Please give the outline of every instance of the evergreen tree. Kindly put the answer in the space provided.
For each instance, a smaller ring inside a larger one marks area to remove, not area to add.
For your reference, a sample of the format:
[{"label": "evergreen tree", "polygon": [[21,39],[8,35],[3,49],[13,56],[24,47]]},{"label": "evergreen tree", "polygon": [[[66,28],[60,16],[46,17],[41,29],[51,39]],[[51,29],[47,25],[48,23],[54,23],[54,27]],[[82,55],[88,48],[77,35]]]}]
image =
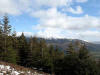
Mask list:
[{"label": "evergreen tree", "polygon": [[[40,63],[42,61],[40,60],[40,50],[39,50],[39,43],[38,43],[38,39],[36,37],[34,37],[30,39],[30,52],[32,52],[30,53],[32,55],[32,58],[31,61],[32,61],[32,66],[39,68],[41,63]],[[31,53],[32,53],[32,54]]]},{"label": "evergreen tree", "polygon": [[68,46],[68,49],[66,50],[66,54],[70,54],[69,55],[74,53],[75,51],[73,46],[71,42]]},{"label": "evergreen tree", "polygon": [[[9,25],[9,21],[8,16],[5,15],[3,18],[3,21],[1,25],[0,26],[0,33],[1,33],[0,37],[1,41],[0,41],[2,45],[1,50],[1,57],[2,59],[0,60],[13,63],[16,63],[16,51],[13,49],[12,44],[13,46],[12,40],[12,36],[10,36],[11,32],[11,26]],[[3,40],[5,41],[2,41]]]},{"label": "evergreen tree", "polygon": [[2,24],[0,20],[0,60],[2,60],[3,56],[2,57],[3,51],[3,42],[2,29]]},{"label": "evergreen tree", "polygon": [[98,75],[100,75],[100,59],[99,57],[97,65],[98,69]]},{"label": "evergreen tree", "polygon": [[39,62],[38,64],[39,60],[40,62],[39,56],[40,58],[39,54],[39,50],[38,52],[39,48],[38,49],[39,45],[36,37],[31,37],[29,41],[29,43],[28,47],[29,45],[28,54],[27,62],[29,63],[26,65],[32,68],[33,67],[38,67]]},{"label": "evergreen tree", "polygon": [[3,40],[4,40],[3,44],[4,48],[3,46],[4,50],[3,48],[4,51],[5,56],[7,52],[7,42],[8,34],[10,34],[11,30],[11,26],[9,24],[9,20],[7,15],[6,14],[3,18],[2,28],[2,32]]},{"label": "evergreen tree", "polygon": [[19,60],[18,51],[18,39],[17,38],[15,28],[14,30],[11,37],[12,39],[12,46],[16,53],[16,62],[17,64]]},{"label": "evergreen tree", "polygon": [[81,46],[81,47],[78,54],[79,60],[78,66],[76,70],[76,74],[79,75],[79,74],[82,75],[98,75],[98,71],[97,68],[96,63],[93,59],[92,57],[91,59],[91,55],[90,57],[89,52],[85,45]]},{"label": "evergreen tree", "polygon": [[16,54],[16,50],[13,46],[12,36],[8,36],[6,39],[7,43],[6,44],[6,53],[4,55],[4,61],[16,64],[16,59],[17,55]]},{"label": "evergreen tree", "polygon": [[50,74],[51,68],[50,70],[51,66],[51,62],[52,64],[51,60],[52,56],[51,58],[52,55],[50,55],[49,50],[49,48],[48,48],[44,39],[41,39],[39,45],[41,56],[41,66],[45,72],[49,72]]},{"label": "evergreen tree", "polygon": [[33,59],[34,61],[33,49],[33,43],[32,36],[29,41],[28,47],[29,46],[27,59],[27,67],[31,67],[32,68],[34,64],[32,63],[34,63]]},{"label": "evergreen tree", "polygon": [[79,58],[83,60],[84,59],[88,59],[90,57],[89,52],[85,45],[81,46],[81,47],[79,51]]},{"label": "evergreen tree", "polygon": [[63,57],[65,58],[61,60],[57,60],[55,64],[55,74],[58,75],[99,75],[98,70],[96,64],[94,60],[90,58],[88,50],[85,45],[81,46],[80,50],[78,52],[74,51],[72,44],[70,47],[69,45],[69,50],[70,50],[68,54],[65,55],[67,56]]},{"label": "evergreen tree", "polygon": [[3,19],[3,25],[2,23],[3,27],[3,34],[5,35],[9,35],[11,32],[11,25],[9,25],[9,19],[7,15],[5,15]]},{"label": "evergreen tree", "polygon": [[18,47],[19,60],[18,64],[22,65],[23,66],[27,66],[27,61],[26,63],[27,59],[28,51],[28,46],[27,41],[24,35],[24,33],[22,33],[20,37],[17,39],[19,40]]}]

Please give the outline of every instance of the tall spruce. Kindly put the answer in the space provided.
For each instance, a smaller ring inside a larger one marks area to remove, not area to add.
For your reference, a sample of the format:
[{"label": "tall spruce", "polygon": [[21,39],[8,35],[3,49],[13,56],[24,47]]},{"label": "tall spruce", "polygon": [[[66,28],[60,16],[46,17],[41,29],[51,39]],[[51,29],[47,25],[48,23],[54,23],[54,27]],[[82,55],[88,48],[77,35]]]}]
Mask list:
[{"label": "tall spruce", "polygon": [[41,62],[40,64],[41,59],[40,58],[40,54],[39,45],[37,37],[33,37],[32,39],[31,37],[30,45],[30,49],[32,52],[32,65],[35,67],[40,68]]},{"label": "tall spruce", "polygon": [[3,56],[3,42],[2,39],[3,41],[2,30],[2,24],[0,20],[0,60],[2,60]]},{"label": "tall spruce", "polygon": [[12,33],[12,37],[11,35],[12,41],[12,46],[16,53],[16,62],[17,64],[19,60],[18,51],[18,41],[17,34],[15,30],[15,28]]},{"label": "tall spruce", "polygon": [[79,62],[78,66],[76,70],[76,74],[78,75],[82,74],[80,75],[99,75],[98,72],[98,71],[95,60],[94,61],[92,57],[91,57],[89,52],[88,49],[87,49],[85,44],[82,46],[81,47],[78,54]]},{"label": "tall spruce", "polygon": [[2,32],[1,36],[2,34],[1,39],[5,41],[0,41],[2,42],[2,46],[1,50],[3,51],[1,51],[2,55],[2,61],[11,62],[12,63],[16,63],[16,51],[13,49],[12,44],[13,46],[12,40],[12,36],[10,35],[11,33],[11,26],[9,24],[9,19],[7,15],[6,14],[3,18],[3,20],[0,28]]},{"label": "tall spruce", "polygon": [[5,15],[3,19],[3,34],[5,35],[9,35],[11,32],[11,25],[9,25],[9,19],[7,15]]},{"label": "tall spruce", "polygon": [[72,43],[71,42],[68,46],[67,51],[66,49],[66,54],[70,55],[75,53],[75,51],[74,47]]},{"label": "tall spruce", "polygon": [[18,40],[19,44],[18,42],[18,48],[19,60],[18,64],[22,65],[23,66],[27,66],[27,60],[28,50],[28,46],[27,41],[24,35],[24,33],[23,32],[19,38],[18,37],[19,42]]},{"label": "tall spruce", "polygon": [[38,42],[36,37],[32,37],[32,35],[29,40],[29,45],[28,43],[29,49],[28,47],[28,52],[27,63],[28,61],[27,66],[32,68],[33,67],[37,67],[37,63],[36,62],[38,61],[38,57],[37,53],[38,49]]}]

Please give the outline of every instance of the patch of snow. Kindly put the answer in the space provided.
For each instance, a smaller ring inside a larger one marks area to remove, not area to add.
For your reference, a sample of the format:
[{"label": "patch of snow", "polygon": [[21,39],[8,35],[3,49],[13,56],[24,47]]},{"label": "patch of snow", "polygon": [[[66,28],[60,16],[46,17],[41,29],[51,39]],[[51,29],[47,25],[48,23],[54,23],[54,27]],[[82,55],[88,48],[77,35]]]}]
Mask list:
[{"label": "patch of snow", "polygon": [[8,74],[13,75],[18,75],[22,74],[27,75],[42,75],[44,74],[40,74],[36,72],[32,73],[31,71],[18,71],[14,68],[13,68],[10,66],[0,65],[0,75],[5,75],[3,74],[10,75]]}]

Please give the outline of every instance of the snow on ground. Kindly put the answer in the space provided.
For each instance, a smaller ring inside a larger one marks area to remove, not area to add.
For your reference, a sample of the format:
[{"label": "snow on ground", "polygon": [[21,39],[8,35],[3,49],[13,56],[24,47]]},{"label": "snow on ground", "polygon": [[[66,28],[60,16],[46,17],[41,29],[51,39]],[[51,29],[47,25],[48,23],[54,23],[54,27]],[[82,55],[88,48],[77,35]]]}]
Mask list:
[{"label": "snow on ground", "polygon": [[14,68],[10,66],[0,65],[0,75],[43,75],[45,74],[40,74],[36,72],[32,73],[31,71],[19,71]]}]

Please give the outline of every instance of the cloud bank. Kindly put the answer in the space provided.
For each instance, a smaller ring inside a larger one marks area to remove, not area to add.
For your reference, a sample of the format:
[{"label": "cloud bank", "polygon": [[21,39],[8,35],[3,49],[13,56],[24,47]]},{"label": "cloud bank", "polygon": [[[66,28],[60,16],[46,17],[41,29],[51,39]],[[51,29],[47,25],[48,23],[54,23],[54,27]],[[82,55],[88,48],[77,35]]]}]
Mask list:
[{"label": "cloud bank", "polygon": [[[83,8],[80,4],[80,3],[83,4],[89,1],[87,0],[1,0],[0,3],[0,15],[4,15],[2,14],[6,13],[10,15],[15,16],[24,14],[28,14],[28,15],[38,19],[39,22],[35,25],[32,26],[33,31],[36,30],[37,30],[36,35],[40,37],[51,38],[71,38],[80,39],[84,40],[93,41],[97,39],[98,41],[100,34],[100,30],[99,32],[100,26],[100,17],[93,16],[89,16],[83,9]],[[25,32],[26,35],[32,35],[32,32]],[[80,16],[72,16],[67,13],[69,13],[73,15],[82,15]],[[75,5],[73,9],[73,5],[76,3],[80,5]],[[18,35],[22,34],[20,33],[22,32],[18,32]]]}]

